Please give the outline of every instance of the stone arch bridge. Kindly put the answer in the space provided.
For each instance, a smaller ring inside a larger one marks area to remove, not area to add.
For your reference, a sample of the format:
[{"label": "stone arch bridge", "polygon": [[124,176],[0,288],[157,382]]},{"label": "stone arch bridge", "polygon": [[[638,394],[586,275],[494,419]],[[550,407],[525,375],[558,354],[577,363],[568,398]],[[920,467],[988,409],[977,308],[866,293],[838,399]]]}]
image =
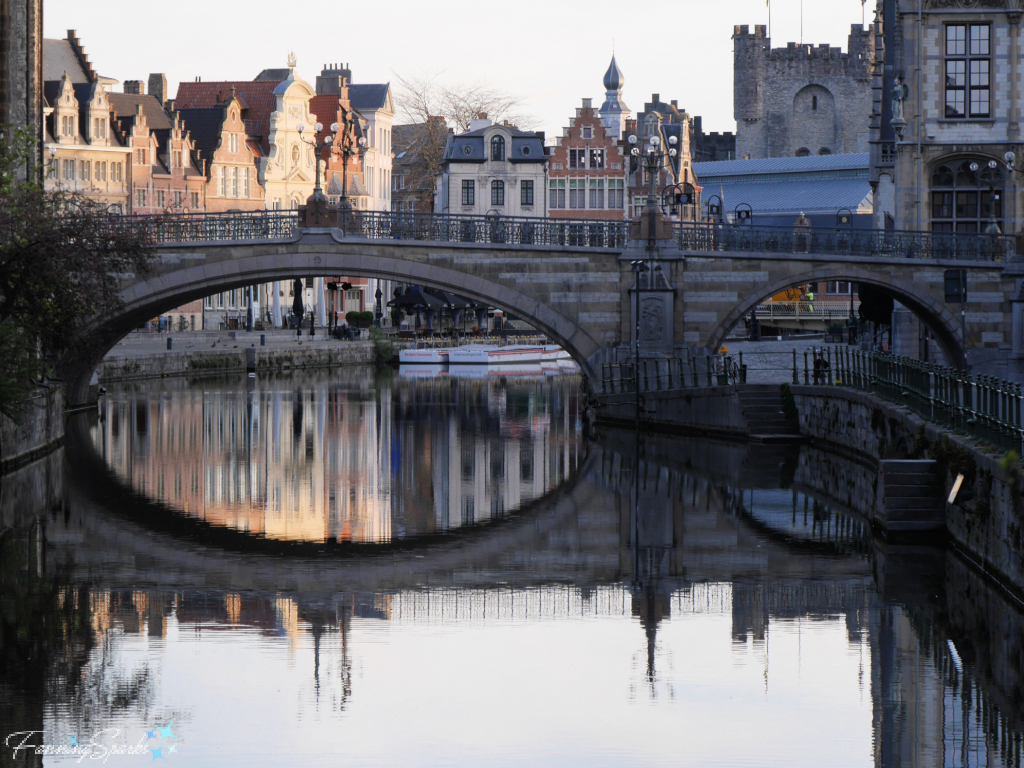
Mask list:
[{"label": "stone arch bridge", "polygon": [[845,232],[707,224],[671,226],[667,221],[656,222],[655,238],[647,238],[646,227],[628,223],[426,216],[403,214],[356,214],[343,227],[302,228],[294,211],[181,217],[134,217],[129,223],[150,229],[157,244],[155,267],[148,276],[122,276],[123,311],[96,324],[91,333],[100,342],[70,364],[71,403],[83,402],[92,370],[120,338],[143,322],[184,303],[227,289],[265,282],[332,275],[376,277],[444,289],[510,312],[560,342],[596,384],[603,364],[631,351],[635,281],[630,262],[642,258],[655,267],[640,282],[641,347],[645,356],[685,356],[717,349],[732,327],[761,302],[789,286],[835,280],[878,286],[925,321],[952,364],[964,359],[959,306],[944,303],[944,270],[955,268],[968,270],[967,343],[974,351],[1008,361],[1024,342],[1023,298],[1024,264],[1018,262],[1013,238],[890,232]]}]

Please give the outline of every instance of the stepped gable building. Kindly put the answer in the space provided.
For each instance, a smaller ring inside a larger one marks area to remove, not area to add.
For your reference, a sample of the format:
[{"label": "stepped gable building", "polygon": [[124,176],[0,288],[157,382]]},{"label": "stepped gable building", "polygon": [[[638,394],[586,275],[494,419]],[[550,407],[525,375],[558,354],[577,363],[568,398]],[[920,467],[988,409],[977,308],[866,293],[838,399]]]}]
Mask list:
[{"label": "stepped gable building", "polygon": [[112,113],[110,86],[114,81],[96,74],[75,32],[70,30],[67,40],[44,40],[43,72],[49,77],[43,84],[44,161],[46,169],[45,185],[50,191],[59,188],[79,193],[113,210],[127,212],[131,210],[131,161],[130,148],[126,146],[111,123]]},{"label": "stepped gable building", "polygon": [[468,131],[457,135],[449,131],[443,158],[436,199],[436,212],[446,214],[542,217],[547,215],[547,200],[544,194],[546,178],[546,153],[544,133],[522,131],[507,123],[494,124],[482,113],[476,120],[471,121]]},{"label": "stepped gable building", "polygon": [[623,221],[625,217],[625,187],[628,150],[620,143],[616,125],[609,129],[603,115],[592,107],[592,99],[582,99],[582,105],[549,152],[548,195],[548,216],[559,218]]},{"label": "stepped gable building", "polygon": [[132,162],[130,212],[137,214],[150,214],[203,212],[206,208],[206,178],[196,165],[195,144],[179,115],[166,112],[163,105],[155,95],[129,94],[109,94],[111,112],[115,120],[117,135],[122,144],[130,149]]},{"label": "stepped gable building", "polygon": [[265,193],[257,178],[257,158],[263,154],[258,154],[250,144],[242,116],[245,103],[235,94],[218,106],[206,108],[181,109],[177,112],[192,136],[196,152],[196,164],[205,177],[206,187],[205,193],[206,211],[212,213],[265,210]]},{"label": "stepped gable building", "polygon": [[[43,115],[44,100],[43,89],[44,78],[43,0],[0,0],[0,126],[9,124],[29,130],[36,139],[35,157],[30,158],[30,166],[42,161],[44,140]],[[59,79],[59,72],[51,79]]]},{"label": "stepped gable building", "polygon": [[746,25],[734,27],[734,116],[737,122],[736,158],[744,159],[868,152],[868,131],[872,100],[872,74],[875,42],[873,34],[853,24],[849,40],[849,53],[828,45],[814,46],[791,43],[785,48],[773,49],[763,25],[756,26],[752,34]]}]

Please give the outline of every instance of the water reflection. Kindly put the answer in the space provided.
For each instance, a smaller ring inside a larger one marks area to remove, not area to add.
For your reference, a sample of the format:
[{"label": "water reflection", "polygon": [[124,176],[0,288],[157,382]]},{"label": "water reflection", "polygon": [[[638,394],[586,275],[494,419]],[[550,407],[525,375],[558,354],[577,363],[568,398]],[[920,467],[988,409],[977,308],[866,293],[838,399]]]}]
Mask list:
[{"label": "water reflection", "polygon": [[195,383],[152,381],[111,388],[103,402],[93,440],[106,462],[137,492],[205,522],[276,540],[320,542],[382,542],[451,530],[498,519],[560,485],[578,466],[581,445],[578,414],[579,382],[575,377],[472,380],[411,381],[359,371],[305,372],[286,377],[203,379]]},{"label": "water reflection", "polygon": [[[597,764],[601,765],[1020,766],[1024,616],[957,557],[938,549],[883,546],[871,539],[849,498],[836,500],[813,488],[802,468],[824,464],[827,458],[807,447],[795,452],[701,441],[646,438],[636,462],[630,436],[607,432],[573,457],[550,449],[544,459],[555,479],[561,462],[569,479],[496,526],[470,526],[420,546],[335,558],[233,552],[150,525],[144,515],[124,516],[118,497],[98,495],[72,430],[67,472],[36,472],[51,483],[35,503],[0,504],[4,642],[0,678],[2,718],[50,745],[114,726],[123,745],[175,746],[169,757],[200,765],[323,764],[339,760],[355,765]],[[461,435],[496,432],[521,443],[525,421],[506,418],[510,406],[494,407],[490,389],[464,409],[461,391],[441,388],[392,397],[393,427],[413,430],[410,440],[448,447],[433,436],[456,420]],[[438,478],[435,464],[452,455],[433,451],[415,478]],[[176,739],[146,739],[146,732],[170,722]],[[406,484],[401,464],[390,476],[392,500]],[[27,626],[34,633],[31,648],[10,642]],[[371,388],[346,394],[350,402],[374,402]],[[28,676],[18,664],[31,651],[40,660]],[[7,749],[0,762],[34,764]],[[95,424],[86,435],[92,446],[103,433]],[[423,513],[437,520],[434,498]]]}]

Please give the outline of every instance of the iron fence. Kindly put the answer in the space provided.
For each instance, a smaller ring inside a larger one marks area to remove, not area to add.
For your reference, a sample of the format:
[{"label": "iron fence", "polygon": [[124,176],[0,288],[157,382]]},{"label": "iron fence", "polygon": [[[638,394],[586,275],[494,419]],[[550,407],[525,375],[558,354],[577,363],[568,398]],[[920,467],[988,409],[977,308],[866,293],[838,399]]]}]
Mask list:
[{"label": "iron fence", "polygon": [[694,251],[812,253],[816,255],[846,255],[887,259],[942,259],[1004,262],[1017,260],[1015,235],[841,229],[829,228],[767,227],[737,224],[717,224],[684,222],[675,225],[676,239],[680,249]]},{"label": "iron fence", "polygon": [[639,381],[640,393],[729,385],[745,382],[745,368],[730,355],[715,355],[700,358],[694,357],[687,360],[677,359],[643,359],[636,363],[609,364],[602,366],[602,393],[607,395],[635,393]]},{"label": "iron fence", "polygon": [[[962,371],[906,358],[876,352],[871,353],[845,347],[825,348],[825,382],[870,392],[890,401],[906,406],[925,419],[986,442],[1007,451],[1012,450],[1024,457],[1024,396],[1020,385],[985,375],[972,376]],[[813,376],[805,366],[805,381]]]}]

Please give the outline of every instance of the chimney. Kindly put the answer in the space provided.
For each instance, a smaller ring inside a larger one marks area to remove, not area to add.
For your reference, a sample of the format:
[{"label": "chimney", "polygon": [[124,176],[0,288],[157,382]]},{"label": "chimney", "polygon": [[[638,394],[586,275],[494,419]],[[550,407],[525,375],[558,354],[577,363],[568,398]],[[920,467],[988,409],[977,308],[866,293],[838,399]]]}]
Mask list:
[{"label": "chimney", "polygon": [[123,90],[125,94],[145,95],[145,87],[143,82],[138,80],[128,80],[124,82]]},{"label": "chimney", "polygon": [[148,87],[149,93],[155,97],[160,103],[162,107],[167,98],[167,80],[165,75],[161,73],[149,74]]}]

